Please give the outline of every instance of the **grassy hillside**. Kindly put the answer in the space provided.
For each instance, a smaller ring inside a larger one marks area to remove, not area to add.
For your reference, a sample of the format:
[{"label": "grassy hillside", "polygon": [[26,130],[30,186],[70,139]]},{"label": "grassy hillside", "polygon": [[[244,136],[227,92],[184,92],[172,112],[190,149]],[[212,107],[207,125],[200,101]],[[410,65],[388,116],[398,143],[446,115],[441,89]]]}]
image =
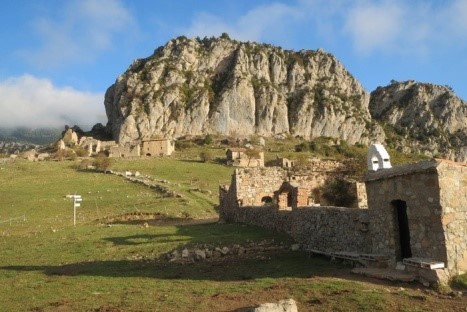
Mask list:
[{"label": "grassy hillside", "polygon": [[[113,167],[120,170],[135,170],[169,182],[163,185],[182,194],[182,199],[164,197],[155,191],[113,175],[78,171],[74,162],[52,162],[32,163],[19,161],[0,165],[0,222],[16,216],[26,216],[26,220],[20,219],[0,224],[0,311],[231,311],[260,303],[290,298],[297,299],[300,311],[444,311],[458,310],[467,305],[466,297],[454,298],[419,289],[419,285],[399,284],[370,280],[349,274],[349,268],[320,258],[310,258],[303,252],[292,253],[283,249],[223,257],[216,260],[183,263],[169,262],[165,255],[177,249],[211,246],[260,246],[265,240],[279,246],[289,246],[290,238],[254,227],[234,224],[224,225],[213,223],[198,224],[185,218],[189,216],[206,218],[216,216],[217,184],[229,182],[232,169],[214,163],[204,164],[199,162],[170,159],[133,160],[119,160]],[[78,208],[78,225],[72,227],[72,204],[64,195],[74,193],[83,195],[82,207]],[[194,188],[209,190],[211,194],[190,190]]]}]

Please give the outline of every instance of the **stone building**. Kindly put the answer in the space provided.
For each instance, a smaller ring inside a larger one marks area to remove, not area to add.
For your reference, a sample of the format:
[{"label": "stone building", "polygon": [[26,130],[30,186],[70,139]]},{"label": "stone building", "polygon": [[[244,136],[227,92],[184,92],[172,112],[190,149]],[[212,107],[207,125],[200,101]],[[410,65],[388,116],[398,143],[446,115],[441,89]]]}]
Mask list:
[{"label": "stone building", "polygon": [[130,158],[135,157],[139,157],[141,156],[140,151],[140,144],[136,143],[137,144],[132,144],[128,143],[124,145],[114,145],[109,147],[108,150],[108,155],[109,157]]},{"label": "stone building", "polygon": [[304,187],[295,182],[283,182],[281,186],[278,190],[274,192],[274,197],[277,203],[279,210],[289,210],[296,209],[299,207],[309,206],[308,198],[309,200],[308,190]]},{"label": "stone building", "polygon": [[175,148],[174,144],[171,140],[167,139],[154,139],[152,140],[143,140],[142,142],[141,155],[146,156],[165,156],[163,155],[169,156],[174,152]]},{"label": "stone building", "polygon": [[293,168],[295,165],[296,161],[294,160],[289,159],[281,157],[277,157],[277,158],[266,163],[267,166],[276,166],[284,168]]},{"label": "stone building", "polygon": [[418,280],[433,282],[439,281],[444,282],[451,276],[467,271],[467,164],[450,162],[445,160],[433,160],[389,168],[378,167],[376,171],[369,171],[365,176],[366,193],[361,186],[356,186],[356,192],[368,194],[368,209],[310,206],[309,194],[305,195],[303,184],[299,179],[292,180],[286,171],[280,168],[250,168],[236,169],[232,177],[232,185],[220,187],[220,220],[228,222],[239,222],[256,225],[288,233],[307,250],[362,262],[369,266],[373,265],[395,267],[398,262],[398,267],[414,275]]},{"label": "stone building", "polygon": [[414,259],[419,262],[442,263],[451,275],[467,271],[467,164],[457,163],[445,160],[433,160],[366,173],[366,182],[368,201],[372,217],[370,225],[370,230],[372,234],[372,252],[388,255],[390,260],[393,264],[404,259]]},{"label": "stone building", "polygon": [[[258,154],[256,155],[249,155],[248,149],[244,148],[229,148],[226,152],[227,164],[232,166],[239,167],[264,167],[264,151],[250,152],[253,154]],[[252,151],[254,150],[249,150]]]}]

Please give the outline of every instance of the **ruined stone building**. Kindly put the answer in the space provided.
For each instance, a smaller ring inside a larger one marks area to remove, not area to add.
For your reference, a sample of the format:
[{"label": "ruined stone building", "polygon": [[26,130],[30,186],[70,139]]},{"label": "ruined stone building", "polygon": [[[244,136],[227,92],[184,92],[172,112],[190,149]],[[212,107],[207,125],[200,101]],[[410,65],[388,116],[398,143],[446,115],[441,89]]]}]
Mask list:
[{"label": "ruined stone building", "polygon": [[141,150],[139,142],[135,144],[127,143],[123,145],[121,145],[117,144],[109,147],[108,150],[108,156],[111,157],[127,158],[136,157],[140,157],[141,155],[140,150]]},{"label": "ruined stone building", "polygon": [[79,137],[77,133],[72,128],[68,128],[65,132],[62,140],[59,141],[59,149],[67,149],[67,146],[79,146],[88,151],[88,156],[92,156],[105,151],[109,157],[130,158],[144,156],[156,156],[171,155],[174,150],[174,144],[171,140],[165,139],[145,140],[141,142],[137,141],[120,144],[115,141],[103,141],[90,137],[83,136]]},{"label": "ruined stone building", "polygon": [[336,207],[312,206],[313,195],[300,179],[294,179],[282,168],[237,168],[232,177],[231,186],[220,186],[220,220],[227,222],[239,222],[261,226],[290,234],[305,250],[358,261],[368,266],[382,266],[395,267],[399,261],[399,267],[415,275],[419,280],[432,282],[445,281],[451,276],[467,271],[467,164],[450,162],[445,160],[433,160],[390,168],[382,157],[377,166],[369,160],[369,170],[365,177],[366,192],[363,187],[357,187],[355,192],[365,192],[368,198],[368,209]]},{"label": "ruined stone building", "polygon": [[[259,151],[251,152],[250,156],[247,148],[229,148],[226,152],[227,164],[231,166],[240,167],[264,167],[264,151]],[[252,155],[256,153],[258,155]]]},{"label": "ruined stone building", "polygon": [[265,165],[270,166],[276,166],[284,168],[292,168],[295,166],[296,162],[297,161],[293,160],[277,156],[277,158],[266,163],[268,164]]},{"label": "ruined stone building", "polygon": [[167,139],[155,139],[151,140],[143,140],[142,143],[141,155],[146,156],[165,156],[163,155],[169,156],[173,153],[175,149],[175,145],[174,144],[171,140]]}]

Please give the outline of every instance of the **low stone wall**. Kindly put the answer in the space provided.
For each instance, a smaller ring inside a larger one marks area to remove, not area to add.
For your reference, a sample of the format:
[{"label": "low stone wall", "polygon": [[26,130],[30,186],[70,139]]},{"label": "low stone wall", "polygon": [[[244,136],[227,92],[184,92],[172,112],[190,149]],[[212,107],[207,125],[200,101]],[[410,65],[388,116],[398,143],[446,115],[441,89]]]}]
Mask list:
[{"label": "low stone wall", "polygon": [[317,250],[325,252],[337,251],[341,251],[365,253],[371,253],[371,238],[368,232],[368,228],[369,218],[367,210],[362,210],[349,208],[329,207],[303,207],[289,211],[279,211],[274,205],[258,207],[240,207],[228,201],[228,193],[222,202],[226,204],[221,206],[221,220],[228,222],[238,222],[262,227],[289,234],[306,250]]}]

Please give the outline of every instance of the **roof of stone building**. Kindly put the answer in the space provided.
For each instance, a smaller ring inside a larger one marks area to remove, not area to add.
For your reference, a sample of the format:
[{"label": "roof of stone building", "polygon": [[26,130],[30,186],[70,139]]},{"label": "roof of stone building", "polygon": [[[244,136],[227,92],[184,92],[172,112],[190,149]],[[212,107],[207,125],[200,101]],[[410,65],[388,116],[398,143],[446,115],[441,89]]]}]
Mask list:
[{"label": "roof of stone building", "polygon": [[365,174],[364,181],[372,181],[389,178],[397,176],[407,175],[422,172],[428,172],[432,171],[435,172],[437,167],[442,163],[455,165],[458,166],[467,166],[467,163],[463,163],[442,159],[432,159],[430,160],[422,161],[417,163],[401,165],[397,166],[387,169],[383,169],[376,171],[372,172],[368,172]]},{"label": "roof of stone building", "polygon": [[417,163],[401,165],[386,169],[382,169],[377,171],[371,172],[371,171],[366,173],[364,179],[366,181],[371,181],[389,178],[393,177],[398,176],[406,175],[421,172],[432,171],[436,171],[436,167],[438,166],[439,162],[433,159],[426,161],[422,161]]}]

